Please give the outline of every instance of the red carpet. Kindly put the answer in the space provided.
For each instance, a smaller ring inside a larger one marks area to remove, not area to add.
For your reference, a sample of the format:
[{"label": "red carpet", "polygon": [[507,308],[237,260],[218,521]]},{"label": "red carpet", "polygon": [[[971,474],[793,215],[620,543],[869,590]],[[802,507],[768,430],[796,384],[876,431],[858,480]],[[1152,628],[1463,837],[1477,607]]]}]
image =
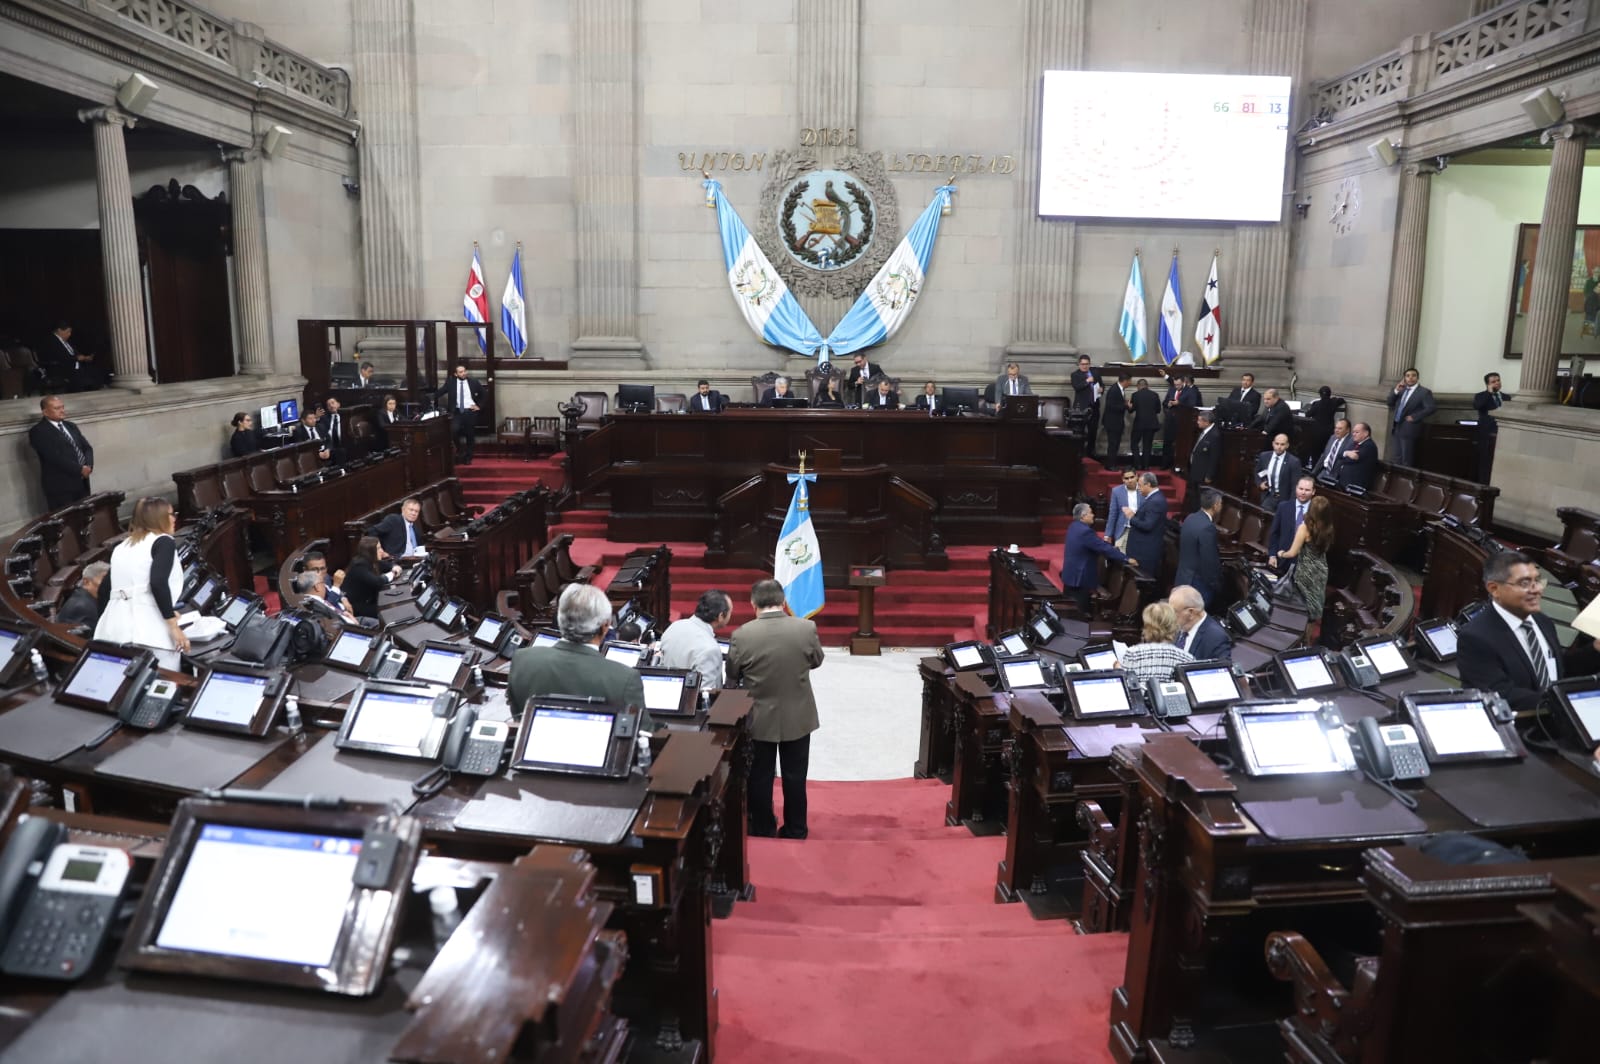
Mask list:
[{"label": "red carpet", "polygon": [[751,839],[751,869],[758,896],[713,928],[714,974],[720,997],[720,1027],[716,1047],[720,1064],[892,1062],[958,1062],[962,1064],[1106,1061],[1110,992],[1122,979],[1126,945],[1124,935],[1075,936],[1066,921],[1035,922],[1022,905],[997,905],[991,902],[996,864],[1004,853],[1004,838],[980,838],[941,824],[948,787],[935,781],[811,783],[808,841]]}]

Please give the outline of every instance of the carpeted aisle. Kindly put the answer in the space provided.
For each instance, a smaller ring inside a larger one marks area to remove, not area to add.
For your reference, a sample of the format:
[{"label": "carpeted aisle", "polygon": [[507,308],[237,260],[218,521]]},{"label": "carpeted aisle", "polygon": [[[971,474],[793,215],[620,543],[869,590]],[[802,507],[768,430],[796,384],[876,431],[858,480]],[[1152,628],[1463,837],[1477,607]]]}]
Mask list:
[{"label": "carpeted aisle", "polygon": [[1120,935],[1076,936],[1066,921],[1035,922],[1022,905],[998,905],[991,901],[996,865],[1004,853],[1004,838],[974,838],[964,829],[941,826],[948,787],[935,781],[815,782],[810,785],[810,838],[804,842],[752,839],[750,862],[758,897],[713,927],[714,974],[720,995],[719,1064],[953,1062],[962,1064],[1107,1061],[1109,994],[1122,978],[1127,937]]}]

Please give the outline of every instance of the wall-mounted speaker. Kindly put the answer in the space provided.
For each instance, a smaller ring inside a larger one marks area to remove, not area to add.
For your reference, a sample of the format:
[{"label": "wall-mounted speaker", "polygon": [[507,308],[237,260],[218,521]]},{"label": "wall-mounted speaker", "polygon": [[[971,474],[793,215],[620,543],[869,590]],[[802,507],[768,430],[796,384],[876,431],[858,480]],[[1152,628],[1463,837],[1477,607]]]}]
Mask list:
[{"label": "wall-mounted speaker", "polygon": [[293,134],[292,129],[279,125],[274,125],[268,129],[263,138],[262,145],[263,152],[269,157],[274,157],[285,148]]},{"label": "wall-mounted speaker", "polygon": [[1394,165],[1399,157],[1395,146],[1386,136],[1370,143],[1367,147],[1369,154],[1386,168]]},{"label": "wall-mounted speaker", "polygon": [[159,86],[153,80],[139,73],[134,73],[120,85],[116,94],[116,101],[120,109],[134,115],[142,114],[159,91]]},{"label": "wall-mounted speaker", "polygon": [[1521,100],[1521,106],[1533,122],[1536,128],[1543,129],[1560,124],[1565,118],[1564,106],[1559,98],[1547,87],[1539,90]]}]

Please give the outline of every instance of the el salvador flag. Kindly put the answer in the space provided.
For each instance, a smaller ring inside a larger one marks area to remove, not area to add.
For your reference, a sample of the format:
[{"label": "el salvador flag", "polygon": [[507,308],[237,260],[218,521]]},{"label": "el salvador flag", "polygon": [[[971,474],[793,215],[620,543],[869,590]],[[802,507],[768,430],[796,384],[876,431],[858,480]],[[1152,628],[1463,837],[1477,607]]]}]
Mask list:
[{"label": "el salvador flag", "polygon": [[1170,365],[1180,357],[1183,338],[1183,321],[1182,300],[1178,269],[1178,258],[1175,251],[1172,259],[1161,308],[1160,327],[1158,337],[1159,347],[1165,362]]},{"label": "el salvador flag", "polygon": [[943,212],[956,186],[946,185],[936,189],[932,200],[826,341],[836,355],[846,355],[885,341],[894,334],[909,315],[925,282],[926,271]]},{"label": "el salvador flag", "polygon": [[808,618],[821,611],[825,604],[825,596],[819,544],[809,512],[807,482],[816,480],[815,473],[789,474],[788,478],[795,488],[779,537],[774,560],[774,577],[783,585],[790,613],[795,617]]},{"label": "el salvador flag", "polygon": [[729,284],[737,304],[750,326],[766,343],[809,355],[824,343],[819,333],[762,251],[723,193],[719,182],[708,178],[703,184],[715,201]]},{"label": "el salvador flag", "polygon": [[527,348],[525,330],[525,308],[522,269],[520,259],[521,244],[516,250],[501,305],[501,321],[502,331],[507,338],[515,357],[522,358]]}]

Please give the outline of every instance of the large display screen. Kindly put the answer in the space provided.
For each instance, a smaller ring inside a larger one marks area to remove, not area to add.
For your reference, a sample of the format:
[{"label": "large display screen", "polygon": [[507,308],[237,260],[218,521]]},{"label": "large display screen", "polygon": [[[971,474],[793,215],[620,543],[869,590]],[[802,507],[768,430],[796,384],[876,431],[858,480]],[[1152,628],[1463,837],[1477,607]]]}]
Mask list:
[{"label": "large display screen", "polygon": [[524,750],[524,761],[591,768],[604,767],[609,752],[615,717],[609,713],[596,713],[539,706],[525,725],[531,731]]},{"label": "large display screen", "polygon": [[1102,71],[1047,71],[1043,83],[1038,214],[1043,216],[1277,222],[1283,208],[1291,78],[1281,76],[1145,73]]},{"label": "large display screen", "polygon": [[325,966],[332,962],[353,889],[352,880],[361,846],[360,839],[208,824],[202,827],[155,942],[163,949],[227,955],[288,964]]},{"label": "large display screen", "polygon": [[212,672],[190,710],[190,718],[212,722],[239,725],[249,725],[258,710],[265,695],[267,679],[263,677],[217,672]]}]

